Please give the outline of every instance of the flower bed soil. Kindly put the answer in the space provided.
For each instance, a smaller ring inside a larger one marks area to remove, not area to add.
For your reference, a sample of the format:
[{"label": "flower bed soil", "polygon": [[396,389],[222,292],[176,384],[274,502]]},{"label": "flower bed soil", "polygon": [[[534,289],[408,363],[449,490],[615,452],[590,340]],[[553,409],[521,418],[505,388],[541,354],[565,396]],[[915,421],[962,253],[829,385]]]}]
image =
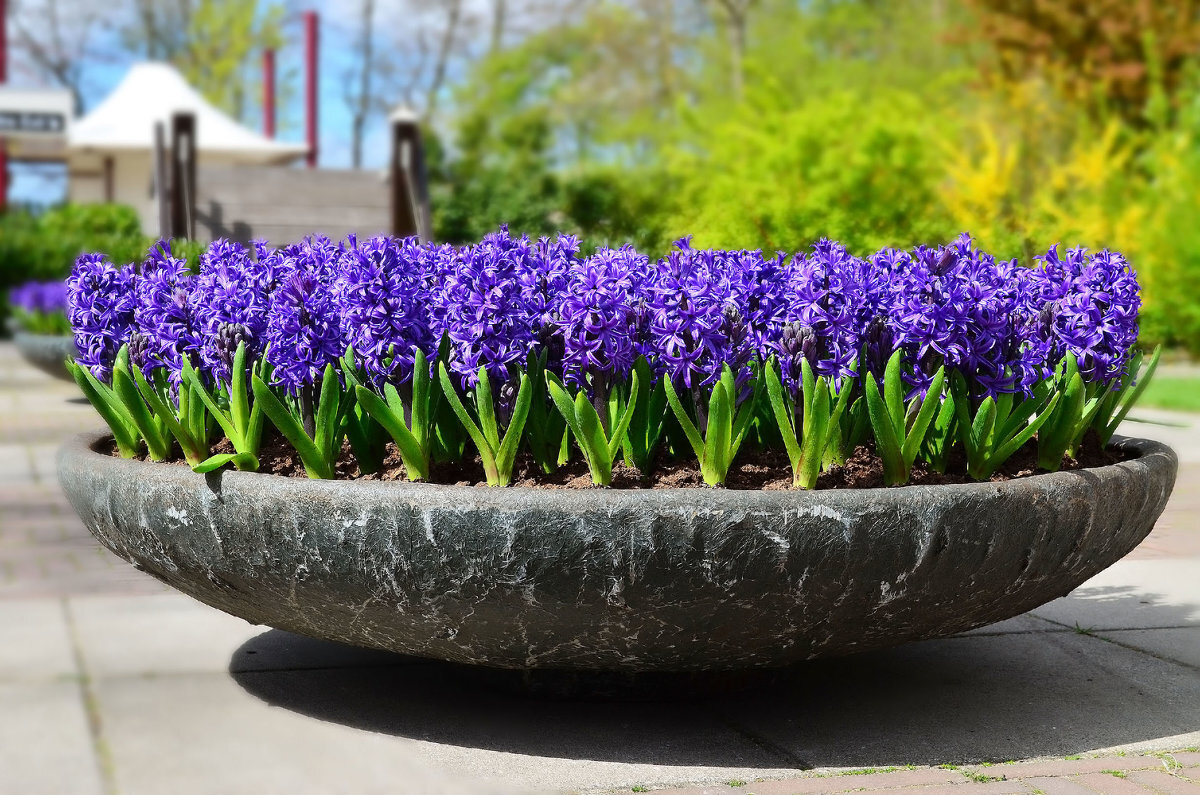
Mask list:
[{"label": "flower bed soil", "polygon": [[[784,490],[792,488],[792,471],[786,454],[783,450],[745,451],[731,469],[724,488],[739,490]],[[614,464],[611,489],[707,488],[695,459],[673,458],[659,461],[650,480],[643,480],[638,469],[620,462]],[[819,476],[817,489],[856,489],[884,487],[882,461],[869,446],[859,446],[847,462]],[[514,467],[512,486],[547,489],[592,489],[599,488],[592,481],[586,462],[576,459],[549,475],[538,472],[531,457],[522,453]],[[305,470],[295,450],[281,437],[267,433],[260,452],[260,473],[287,477],[306,478]],[[383,471],[363,476],[347,443],[335,469],[339,480],[405,481],[405,469],[394,444],[388,442]],[[1093,433],[1088,433],[1077,458],[1064,457],[1061,469],[1067,471],[1105,466],[1128,459],[1130,455],[1114,448],[1103,449]],[[478,456],[456,465],[434,465],[430,482],[447,485],[487,486]],[[949,461],[947,473],[938,473],[917,461],[909,485],[934,485],[976,482],[965,475],[965,462],[957,449]],[[991,483],[1038,475],[1036,446],[1028,445],[1015,454],[990,479]],[[235,452],[227,440],[222,440],[214,446],[213,453]],[[110,439],[106,451],[118,455]],[[186,466],[180,459],[169,464]]]}]

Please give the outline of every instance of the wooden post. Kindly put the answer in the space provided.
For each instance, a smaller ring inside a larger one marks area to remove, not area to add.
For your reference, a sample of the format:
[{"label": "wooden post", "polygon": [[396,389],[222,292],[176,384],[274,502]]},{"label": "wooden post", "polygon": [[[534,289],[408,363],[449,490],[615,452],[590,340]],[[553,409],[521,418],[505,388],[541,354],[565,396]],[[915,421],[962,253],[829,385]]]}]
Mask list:
[{"label": "wooden post", "polygon": [[158,238],[169,238],[171,231],[171,221],[172,217],[170,187],[168,183],[167,158],[164,123],[160,121],[154,124],[154,175],[155,195],[158,211]]},{"label": "wooden post", "polygon": [[[0,85],[7,82],[7,0],[0,0]],[[8,183],[9,185],[6,140],[0,137],[0,213],[4,212],[7,207]]]},{"label": "wooden post", "polygon": [[399,109],[390,116],[392,127],[392,149],[390,166],[392,233],[397,236],[418,236],[423,243],[432,239],[431,216],[427,174],[418,119],[412,112],[406,109]]},{"label": "wooden post", "polygon": [[276,114],[275,99],[276,101],[275,76],[276,71],[275,62],[275,49],[268,48],[263,51],[263,132],[266,137],[275,138]]},{"label": "wooden post", "polygon": [[103,189],[105,202],[112,203],[115,198],[114,175],[114,159],[112,155],[108,155],[103,158]]},{"label": "wooden post", "polygon": [[193,237],[196,168],[195,159],[196,139],[196,119],[193,113],[174,113],[171,119],[171,218],[170,231],[173,238],[189,239]]},{"label": "wooden post", "polygon": [[306,75],[305,92],[306,122],[306,137],[308,148],[306,163],[308,168],[316,168],[318,160],[319,137],[318,128],[318,77],[319,47],[318,14],[313,11],[308,11],[303,14],[305,37],[305,71]]}]

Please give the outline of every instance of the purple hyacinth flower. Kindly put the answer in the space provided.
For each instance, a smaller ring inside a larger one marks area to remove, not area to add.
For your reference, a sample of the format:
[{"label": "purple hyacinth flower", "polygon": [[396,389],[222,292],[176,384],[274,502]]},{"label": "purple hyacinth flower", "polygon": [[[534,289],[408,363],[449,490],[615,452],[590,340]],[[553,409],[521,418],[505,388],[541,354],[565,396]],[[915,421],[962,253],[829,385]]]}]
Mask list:
[{"label": "purple hyacinth flower", "polygon": [[338,258],[339,254],[337,247],[305,246],[289,260],[288,266],[291,271],[272,298],[266,332],[268,361],[273,367],[273,380],[294,395],[321,382],[327,366],[335,362],[345,352],[346,344],[342,330],[341,317],[335,294],[335,285],[328,275],[335,272],[335,265],[324,261],[322,257]]},{"label": "purple hyacinth flower", "polygon": [[1139,331],[1138,316],[1141,304],[1140,291],[1135,273],[1122,255],[1106,250],[1091,255],[1083,248],[1069,249],[1065,257],[1059,255],[1057,245],[1039,258],[1041,264],[1032,277],[1034,296],[1031,309],[1040,319],[1043,338],[1050,348],[1049,359],[1054,364],[1069,353],[1076,355],[1081,375],[1086,382],[1107,383],[1123,375]]},{"label": "purple hyacinth flower", "polygon": [[636,317],[633,304],[636,279],[647,268],[648,260],[628,246],[618,249],[602,249],[586,260],[572,263],[557,309],[556,332],[562,343],[562,368],[565,381],[580,387],[594,386],[602,390],[627,377],[638,354],[634,341]]},{"label": "purple hyacinth flower", "polygon": [[202,333],[199,318],[193,305],[193,293],[194,281],[186,259],[172,255],[169,243],[161,241],[152,246],[142,265],[142,271],[137,283],[136,330],[145,337],[145,361],[137,364],[143,369],[165,367],[171,383],[178,384],[185,356],[194,365],[199,364]]},{"label": "purple hyacinth flower", "polygon": [[528,354],[540,350],[543,307],[532,299],[528,286],[537,281],[532,249],[527,238],[513,239],[503,230],[486,237],[480,244],[460,248],[450,258],[438,261],[438,284],[433,295],[435,317],[450,341],[449,369],[460,377],[465,385],[474,386],[480,366],[485,367],[498,392],[500,386],[511,379],[516,369],[523,368]]},{"label": "purple hyacinth flower", "polygon": [[437,344],[430,327],[427,269],[430,264],[427,252],[417,238],[398,239],[387,237],[375,237],[359,245],[352,236],[341,260],[337,297],[345,339],[354,349],[358,364],[364,368],[371,382],[378,388],[389,382],[397,386],[412,379],[415,352],[419,349],[428,357],[435,352]]},{"label": "purple hyacinth flower", "polygon": [[267,316],[274,286],[274,275],[270,263],[271,252],[260,250],[258,258],[252,258],[240,244],[218,239],[212,243],[200,258],[201,271],[194,281],[193,299],[201,330],[200,359],[205,372],[219,381],[228,381],[237,345],[245,342],[248,368],[262,354],[266,341]]},{"label": "purple hyacinth flower", "polygon": [[111,383],[112,369],[121,346],[127,342],[135,324],[137,274],[132,265],[116,268],[101,254],[84,254],[77,259],[68,282],[68,315],[79,354],[76,359],[77,363],[86,368],[99,380],[105,383]]},{"label": "purple hyacinth flower", "polygon": [[746,324],[746,308],[714,251],[692,249],[688,237],[676,242],[677,250],[661,261],[644,286],[649,322],[650,348],[654,356],[652,363],[658,372],[669,377],[676,386],[691,390],[712,384],[721,377],[723,366],[729,365],[741,386],[749,379],[749,363],[754,354],[752,337]]}]

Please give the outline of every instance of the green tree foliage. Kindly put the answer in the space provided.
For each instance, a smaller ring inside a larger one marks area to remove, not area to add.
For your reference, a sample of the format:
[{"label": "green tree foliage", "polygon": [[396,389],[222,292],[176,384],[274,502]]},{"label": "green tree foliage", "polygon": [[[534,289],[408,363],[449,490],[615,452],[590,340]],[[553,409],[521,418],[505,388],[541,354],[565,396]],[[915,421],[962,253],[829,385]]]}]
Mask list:
[{"label": "green tree foliage", "polygon": [[[195,88],[218,107],[239,118],[244,116],[258,79],[257,64],[263,48],[279,48],[285,43],[282,31],[286,10],[282,3],[271,0],[137,0],[135,21],[121,30],[126,47],[149,59],[171,61]],[[287,91],[287,74],[280,87]]]},{"label": "green tree foliage", "polygon": [[884,245],[938,242],[968,230],[997,255],[1026,262],[1055,243],[1121,250],[1130,256],[1144,283],[1144,340],[1200,348],[1200,238],[1191,231],[1200,206],[1200,82],[1194,81],[1200,25],[1198,0],[770,0],[723,2],[716,0],[592,0],[562,22],[494,51],[459,82],[446,149],[434,172],[435,229],[444,240],[473,240],[503,222],[532,235],[571,230],[593,243],[632,241],[651,253],[663,253],[673,239],[692,233],[699,244],[797,250],[824,236],[842,240],[860,254]]}]

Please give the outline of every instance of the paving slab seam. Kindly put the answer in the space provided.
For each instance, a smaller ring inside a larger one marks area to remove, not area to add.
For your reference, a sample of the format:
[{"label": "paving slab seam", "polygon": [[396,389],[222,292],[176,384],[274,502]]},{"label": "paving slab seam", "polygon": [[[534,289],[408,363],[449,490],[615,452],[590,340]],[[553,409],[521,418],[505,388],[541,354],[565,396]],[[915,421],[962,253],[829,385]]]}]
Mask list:
[{"label": "paving slab seam", "polygon": [[115,778],[115,766],[103,733],[103,723],[97,695],[87,667],[73,614],[68,599],[64,598],[59,600],[61,605],[75,666],[78,672],[80,691],[92,743],[93,759],[99,770],[101,784],[105,795],[117,795],[118,791]]},{"label": "paving slab seam", "polygon": [[[1120,630],[1100,630],[1089,628],[1079,628],[1053,621],[1055,623],[1079,634],[1109,643],[1115,646],[1193,671],[1200,671],[1200,666],[1170,657],[1158,654],[1144,648],[1121,642],[1105,635],[1097,634],[1101,632],[1120,632],[1141,631],[1165,629],[1194,629],[1196,625],[1189,625],[1174,627],[1143,627],[1127,628]],[[1040,620],[1051,621],[1044,618]]]},{"label": "paving slab seam", "polygon": [[717,710],[713,714],[717,721],[751,743],[778,757],[789,765],[801,771],[812,770],[814,765],[801,758],[789,749],[766,736],[752,730]]}]

